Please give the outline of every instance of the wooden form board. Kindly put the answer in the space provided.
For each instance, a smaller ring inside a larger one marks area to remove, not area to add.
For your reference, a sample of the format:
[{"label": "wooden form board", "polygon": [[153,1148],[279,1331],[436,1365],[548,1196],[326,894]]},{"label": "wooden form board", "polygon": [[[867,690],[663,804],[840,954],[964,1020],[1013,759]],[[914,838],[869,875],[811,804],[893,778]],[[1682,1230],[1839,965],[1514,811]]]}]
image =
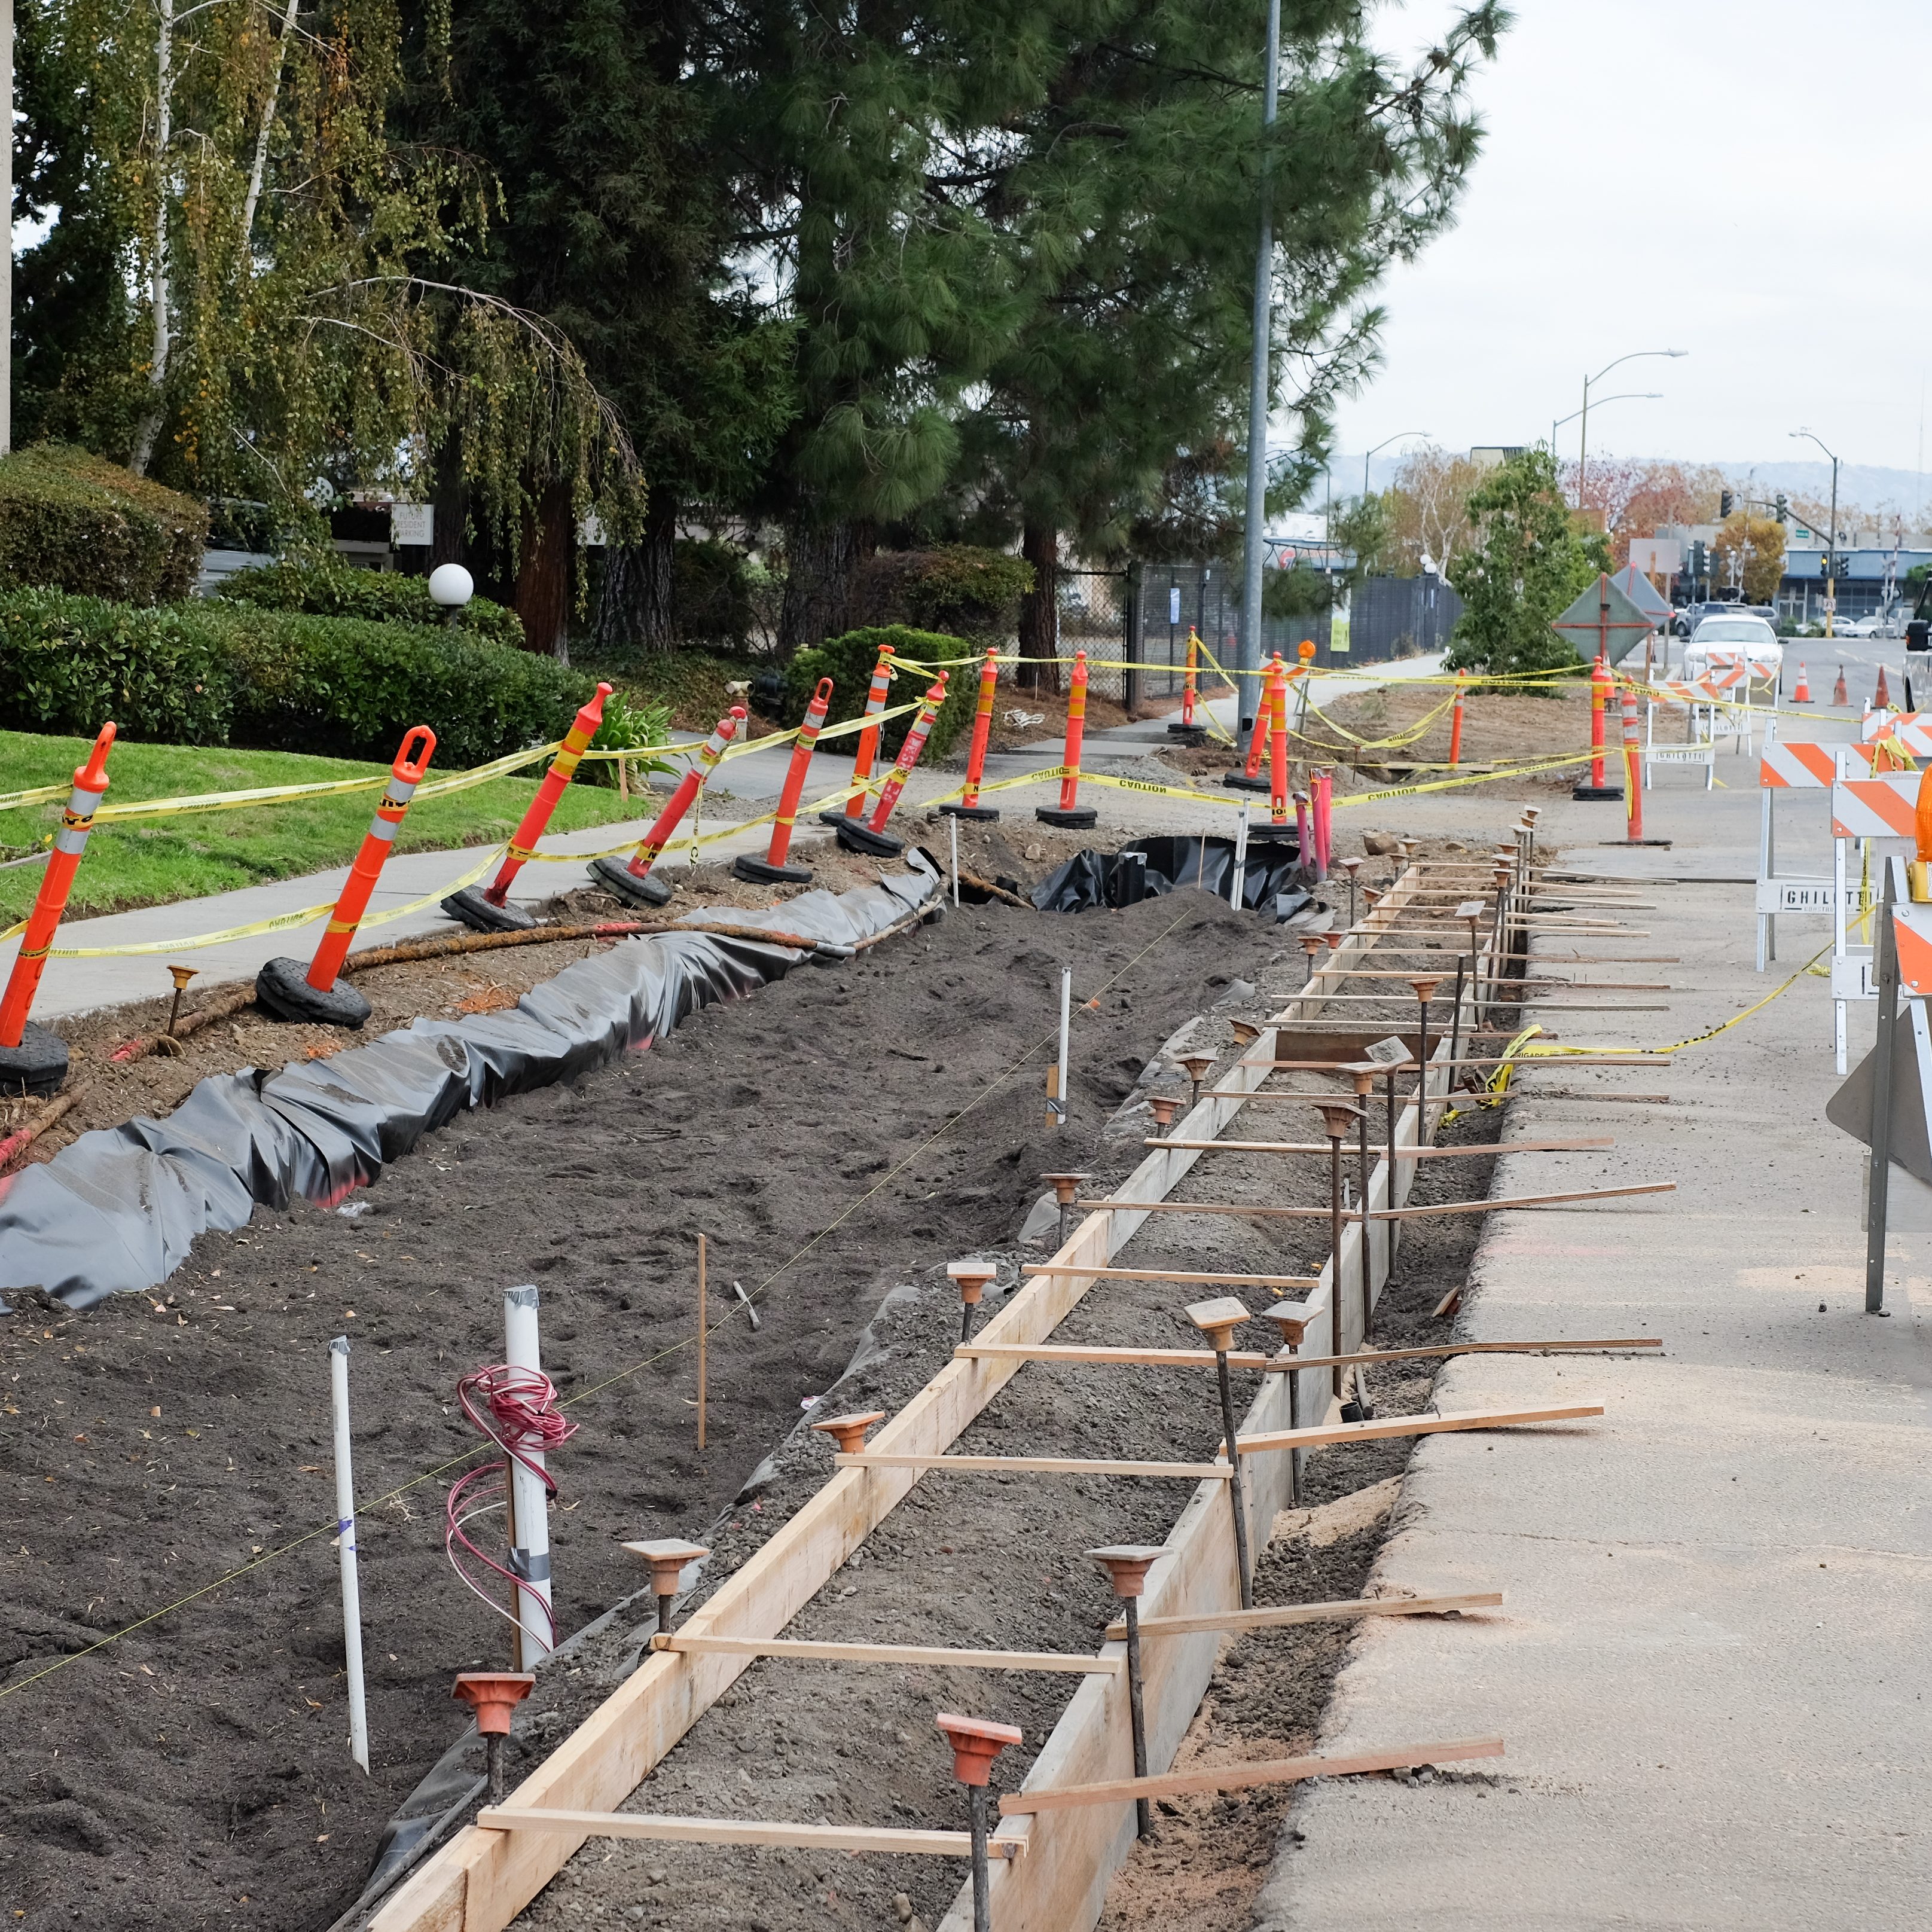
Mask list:
[{"label": "wooden form board", "polygon": [[[1521,1354],[1660,1348],[1660,1337],[1623,1339],[1553,1340],[1503,1342],[1456,1342],[1413,1348],[1384,1350],[1368,1349],[1339,1356],[1264,1354],[1256,1352],[1230,1352],[1226,1359],[1232,1368],[1268,1372],[1335,1366],[1366,1365],[1474,1354]],[[955,1354],[1083,1366],[1152,1366],[1214,1369],[1218,1359],[1210,1350],[1144,1348],[1102,1345],[1020,1345],[970,1342],[958,1346]]]},{"label": "wooden form board", "polygon": [[[610,1813],[628,1796],[753,1660],[745,1657],[653,1654],[511,1794],[517,1809]],[[686,1622],[686,1634],[775,1637],[914,1486],[916,1471],[834,1470],[830,1480]],[[559,1829],[506,1833],[469,1827],[432,1856],[377,1910],[368,1932],[501,1932],[562,1868],[590,1832]],[[910,1453],[944,1450],[975,1419],[1020,1366],[985,1360],[952,1360],[877,1435],[876,1448]],[[1033,1279],[981,1330],[982,1339],[1043,1341],[1094,1284],[1093,1276],[1058,1276]],[[1106,1264],[1142,1223],[1143,1214],[1088,1216],[1054,1258]],[[1190,1170],[1198,1156],[1184,1149],[1152,1152],[1130,1177],[1136,1194],[1162,1199]],[[1233,1087],[1260,1085],[1276,1044],[1267,1030],[1223,1078]],[[1226,1098],[1202,1101],[1186,1118],[1196,1130],[1210,1134],[1233,1120],[1242,1102]],[[1202,1492],[1220,1497],[1222,1484],[1213,1482]]]},{"label": "wooden form board", "polygon": [[1600,1405],[1579,1404],[1515,1410],[1490,1410],[1391,1418],[1378,1420],[1336,1424],[1239,1436],[1239,1447],[1244,1456],[1260,1453],[1435,1434],[1526,1426],[1600,1417],[1605,1412]]},{"label": "wooden form board", "polygon": [[[828,1851],[902,1852],[970,1858],[972,1837],[968,1832],[844,1826],[775,1821],[733,1820],[658,1814],[547,1809],[505,1805],[484,1808],[478,1814],[478,1828],[499,1833],[563,1834],[580,1842],[591,1836],[653,1841],[820,1849]],[[1024,1841],[1008,1833],[989,1836],[988,1852],[994,1857],[1012,1858],[1023,1855]]]},{"label": "wooden form board", "polygon": [[1430,1742],[1367,1752],[1252,1762],[1060,1789],[1031,1790],[1001,1797],[1000,1807],[1002,1819],[1057,1810],[1242,1790],[1326,1776],[1357,1775],[1503,1755],[1504,1740],[1496,1738]]},{"label": "wooden form board", "polygon": [[1125,1671],[1125,1658],[1064,1653],[1012,1652],[932,1646],[698,1636],[675,1632],[652,1636],[650,1648],[656,1650],[842,1664],[964,1668],[1054,1674],[1118,1676]]},{"label": "wooden form board", "polygon": [[1202,1481],[1226,1481],[1231,1473],[1225,1465],[1172,1462],[1100,1460],[1046,1456],[961,1455],[952,1454],[915,1454],[866,1452],[835,1456],[834,1462],[842,1468],[928,1471],[958,1473],[1022,1473],[1132,1477]]},{"label": "wooden form board", "polygon": [[[1078,1264],[1024,1264],[1021,1273],[1027,1276],[1067,1274],[1091,1273],[1096,1278],[1172,1282],[1178,1284],[1198,1284],[1277,1288],[1318,1286],[1318,1277],[1114,1268],[1085,1269]],[[1222,1142],[1210,1140],[1185,1144],[1204,1148],[1222,1145]],[[1150,1140],[1149,1144],[1162,1144]]]},{"label": "wooden form board", "polygon": [[[1108,1804],[1053,1810],[1012,1821],[1030,1837],[1030,1857],[992,1873],[992,1920],[1000,1932],[1088,1932],[1099,1918],[1108,1885],[1136,1844],[1132,1807]],[[1166,1540],[1167,1556],[1149,1572],[1143,1616],[1239,1610],[1240,1595],[1230,1513],[1220,1483],[1198,1487]],[[1132,1768],[1125,1683],[1118,1679],[1084,1679],[1049,1736],[1027,1780],[1027,1790],[1075,1785],[1131,1775]],[[1222,1638],[1212,1630],[1177,1636],[1143,1650],[1144,1702],[1150,1763],[1171,1763],[1212,1677]],[[1242,1469],[1250,1522],[1268,1523],[1288,1504],[1288,1456],[1244,1458]],[[1359,1342],[1360,1221],[1346,1224],[1341,1264],[1345,1346]],[[1270,1375],[1238,1428],[1244,1433],[1283,1428],[1289,1418],[1288,1374]],[[1297,1387],[1299,1414],[1323,1416],[1330,1410],[1331,1370],[1303,1368]],[[1393,1173],[1379,1160],[1371,1177],[1371,1199],[1405,1198],[1417,1168],[1405,1162]],[[970,1888],[963,1888],[935,1932],[973,1932]],[[1371,1224],[1372,1281],[1386,1281],[1390,1256],[1386,1224]],[[1397,1144],[1414,1142],[1420,1123],[1413,1097],[1398,1113]],[[1327,1333],[1330,1270],[1324,1264],[1321,1286],[1306,1298],[1319,1308],[1323,1334]],[[1428,1074],[1432,1108],[1446,1095],[1448,1073],[1433,1063]],[[1288,1019],[1310,1016],[1322,990],[1317,986],[1313,1002]],[[1437,1049],[1446,1053],[1447,1029]]]},{"label": "wooden form board", "polygon": [[[1465,1147],[1442,1148],[1431,1147],[1397,1148],[1394,1156],[1399,1160],[1412,1161],[1433,1159],[1497,1157],[1516,1153],[1597,1150],[1610,1148],[1616,1144],[1610,1137],[1562,1141],[1483,1144]],[[1178,1144],[1202,1149],[1269,1154],[1324,1154],[1330,1150],[1328,1142],[1303,1143],[1219,1140],[1183,1141]],[[1304,1285],[1294,1278],[1237,1277],[1209,1275],[1168,1276],[1149,1275],[1144,1271],[1114,1271],[1141,1274],[1142,1277],[1205,1281],[1249,1281],[1257,1286]],[[1387,1156],[1386,1144],[1378,1144],[1372,1121],[1371,1149]],[[1345,1154],[1353,1150],[1352,1140],[1342,1142]],[[1163,1144],[1154,1137],[1149,1137],[1145,1144]]]}]

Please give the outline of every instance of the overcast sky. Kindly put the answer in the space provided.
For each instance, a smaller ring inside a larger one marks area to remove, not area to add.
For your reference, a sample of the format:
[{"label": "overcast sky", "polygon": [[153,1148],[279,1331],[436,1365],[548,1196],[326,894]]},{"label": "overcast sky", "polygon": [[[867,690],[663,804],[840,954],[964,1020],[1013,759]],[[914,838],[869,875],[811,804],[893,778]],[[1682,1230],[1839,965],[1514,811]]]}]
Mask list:
[{"label": "overcast sky", "polygon": [[[1932,6],[1927,0],[1512,0],[1518,20],[1474,91],[1488,134],[1455,228],[1388,280],[1383,370],[1340,415],[1340,448],[1358,453],[1388,436],[1420,428],[1446,447],[1534,442],[1580,404],[1582,378],[1628,350],[1683,347],[1686,359],[1625,363],[1593,392],[1662,391],[1665,399],[1592,407],[1591,449],[1739,464],[1816,454],[1786,433],[1808,425],[1847,463],[1919,469],[1924,382],[1932,362],[1932,252],[1927,233]],[[1412,44],[1440,18],[1440,0],[1412,0],[1382,16],[1389,44]],[[1558,433],[1562,453],[1574,458],[1576,424]]]}]

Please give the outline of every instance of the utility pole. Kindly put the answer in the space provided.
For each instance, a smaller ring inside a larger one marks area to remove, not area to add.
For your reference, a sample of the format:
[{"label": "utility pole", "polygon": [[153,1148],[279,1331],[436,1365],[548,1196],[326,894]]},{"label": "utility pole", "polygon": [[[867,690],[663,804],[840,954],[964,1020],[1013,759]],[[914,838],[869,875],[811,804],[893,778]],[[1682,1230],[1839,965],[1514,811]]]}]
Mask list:
[{"label": "utility pole", "polygon": [[6,216],[9,232],[6,248],[0,255],[0,457],[11,449],[10,350],[12,312],[12,262],[10,228],[13,190],[11,146],[14,115],[14,0],[0,0],[0,212]]},{"label": "utility pole", "polygon": [[1271,344],[1274,248],[1270,195],[1268,143],[1276,119],[1279,82],[1280,0],[1268,0],[1267,11],[1261,218],[1255,271],[1241,624],[1236,655],[1237,742],[1244,746],[1258,714],[1267,481],[1267,438],[1271,392]]}]

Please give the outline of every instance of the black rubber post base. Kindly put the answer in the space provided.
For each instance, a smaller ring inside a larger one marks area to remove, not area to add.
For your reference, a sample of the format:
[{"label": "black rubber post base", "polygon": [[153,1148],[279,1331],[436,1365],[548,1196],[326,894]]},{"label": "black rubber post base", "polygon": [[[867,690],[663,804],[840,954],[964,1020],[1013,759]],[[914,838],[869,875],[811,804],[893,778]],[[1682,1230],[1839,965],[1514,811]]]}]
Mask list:
[{"label": "black rubber post base", "polygon": [[12,1048],[0,1047],[0,1095],[45,1096],[56,1093],[65,1082],[70,1060],[67,1043],[50,1030],[28,1021],[24,1024],[20,1045]]},{"label": "black rubber post base", "polygon": [[258,972],[256,1004],[272,1017],[280,1020],[361,1028],[373,1010],[368,1000],[352,986],[338,978],[327,992],[319,992],[307,982],[308,965],[292,958],[280,957],[270,959]]},{"label": "black rubber post base", "polygon": [[852,818],[841,806],[826,809],[817,814],[818,822],[826,827],[835,829],[842,825],[853,822],[861,822]]},{"label": "black rubber post base", "polygon": [[1250,778],[1243,772],[1232,772],[1223,775],[1222,782],[1225,787],[1267,795],[1271,790],[1270,780],[1260,776]]},{"label": "black rubber post base", "polygon": [[1622,787],[1607,785],[1600,787],[1586,784],[1580,784],[1573,788],[1572,799],[1578,802],[1622,802],[1624,795]]},{"label": "black rubber post base", "polygon": [[477,932],[486,933],[530,929],[538,922],[531,915],[507,903],[500,908],[490,902],[482,888],[470,886],[442,899],[440,908],[450,917]]},{"label": "black rubber post base", "polygon": [[809,884],[814,875],[811,868],[796,865],[774,865],[751,855],[742,855],[734,860],[732,869],[734,876],[748,882],[766,884]]},{"label": "black rubber post base", "polygon": [[614,855],[594,860],[589,868],[595,882],[629,905],[641,908],[660,908],[669,903],[673,896],[673,886],[655,870],[640,878],[631,872],[626,861]]},{"label": "black rubber post base", "polygon": [[998,821],[1000,814],[998,809],[980,806],[969,806],[959,802],[950,802],[941,805],[938,808],[941,814],[970,821],[988,823]]},{"label": "black rubber post base", "polygon": [[1278,825],[1270,820],[1249,825],[1247,835],[1250,843],[1293,841],[1298,838],[1298,828],[1293,824]]},{"label": "black rubber post base", "polygon": [[1036,818],[1038,821],[1061,829],[1086,830],[1097,824],[1097,809],[1091,807],[1076,807],[1069,809],[1042,807],[1036,809]]},{"label": "black rubber post base", "polygon": [[876,857],[889,858],[898,856],[904,849],[904,842],[889,835],[875,832],[861,821],[840,818],[836,822],[836,842],[845,850]]}]

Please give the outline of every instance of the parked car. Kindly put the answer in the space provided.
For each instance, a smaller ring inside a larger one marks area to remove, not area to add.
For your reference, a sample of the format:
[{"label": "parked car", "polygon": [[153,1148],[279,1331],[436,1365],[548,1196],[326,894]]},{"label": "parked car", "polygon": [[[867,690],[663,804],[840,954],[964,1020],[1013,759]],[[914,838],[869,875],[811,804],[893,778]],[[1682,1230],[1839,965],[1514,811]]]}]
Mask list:
[{"label": "parked car", "polygon": [[1672,616],[1672,634],[1682,639],[1693,637],[1699,624],[1710,617],[1744,615],[1759,616],[1774,626],[1778,614],[1774,607],[1750,605],[1736,601],[1714,600],[1694,603],[1680,608]]},{"label": "parked car", "polygon": [[1876,614],[1871,614],[1857,617],[1834,620],[1832,628],[1834,635],[1862,638],[1874,638],[1889,634],[1885,620]]},{"label": "parked car", "polygon": [[1699,623],[1684,649],[1684,675],[1688,679],[1699,676],[1708,668],[1712,650],[1729,654],[1743,650],[1754,677],[1770,680],[1780,675],[1784,651],[1771,622],[1761,615],[1731,606],[1724,615],[1707,617]]}]

